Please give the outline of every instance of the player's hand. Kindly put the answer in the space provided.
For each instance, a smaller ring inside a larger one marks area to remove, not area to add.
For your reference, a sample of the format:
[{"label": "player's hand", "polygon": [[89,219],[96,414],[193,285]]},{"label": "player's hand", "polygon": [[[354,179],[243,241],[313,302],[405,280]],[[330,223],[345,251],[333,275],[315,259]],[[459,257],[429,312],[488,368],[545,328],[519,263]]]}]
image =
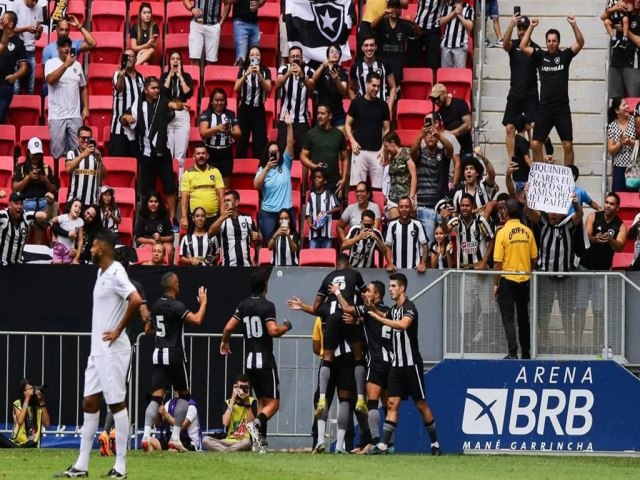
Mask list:
[{"label": "player's hand", "polygon": [[339,291],[340,293],[340,285],[337,283],[333,283],[329,288],[329,290],[331,294],[336,294],[336,296]]},{"label": "player's hand", "polygon": [[302,303],[303,303],[298,297],[294,296],[294,297],[288,300],[287,300],[286,304],[288,309],[295,310],[302,310]]},{"label": "player's hand", "polygon": [[343,313],[342,318],[343,322],[348,325],[355,325],[358,323],[356,318],[352,315],[348,313]]},{"label": "player's hand", "polygon": [[230,355],[232,353],[228,343],[221,342],[220,347],[220,354],[224,356]]},{"label": "player's hand", "polygon": [[102,340],[104,341],[108,341],[109,342],[109,346],[119,337],[121,332],[116,329],[116,330],[105,331],[103,334]]},{"label": "player's hand", "polygon": [[197,297],[198,303],[202,305],[207,303],[207,290],[205,287],[201,286],[198,291],[198,295]]}]

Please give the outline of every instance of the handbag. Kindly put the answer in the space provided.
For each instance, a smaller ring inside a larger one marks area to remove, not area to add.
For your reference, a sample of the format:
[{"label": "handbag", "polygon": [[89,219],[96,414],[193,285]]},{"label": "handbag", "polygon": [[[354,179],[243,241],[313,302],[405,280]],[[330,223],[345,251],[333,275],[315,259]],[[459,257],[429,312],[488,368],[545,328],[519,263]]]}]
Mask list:
[{"label": "handbag", "polygon": [[633,162],[625,171],[625,181],[626,187],[628,191],[640,191],[640,163],[638,157],[640,150],[640,141],[635,140],[632,155]]}]

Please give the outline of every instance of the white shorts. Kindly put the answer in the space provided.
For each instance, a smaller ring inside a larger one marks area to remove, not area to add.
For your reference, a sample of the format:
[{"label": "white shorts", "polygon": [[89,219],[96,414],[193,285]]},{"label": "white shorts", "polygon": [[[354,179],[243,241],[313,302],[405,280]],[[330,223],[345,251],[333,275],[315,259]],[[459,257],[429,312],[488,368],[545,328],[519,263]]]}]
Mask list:
[{"label": "white shorts", "polygon": [[289,48],[288,43],[286,24],[282,19],[281,15],[279,23],[279,46],[282,57],[288,57]]},{"label": "white shorts", "polygon": [[118,353],[88,357],[88,363],[85,371],[84,394],[84,398],[102,392],[107,406],[125,401],[127,390],[127,382],[130,368],[131,350],[126,350]]},{"label": "white shorts", "polygon": [[358,155],[353,154],[352,159],[350,179],[350,186],[354,186],[361,182],[366,182],[367,178],[367,174],[371,179],[371,187],[375,189],[382,189],[382,183],[384,168],[379,157],[379,151],[369,151],[361,150]]},{"label": "white shorts", "polygon": [[219,46],[221,29],[219,24],[211,25],[205,25],[195,22],[191,22],[189,36],[189,59],[201,60],[203,49],[204,48],[206,61],[212,63],[218,61],[218,50]]}]

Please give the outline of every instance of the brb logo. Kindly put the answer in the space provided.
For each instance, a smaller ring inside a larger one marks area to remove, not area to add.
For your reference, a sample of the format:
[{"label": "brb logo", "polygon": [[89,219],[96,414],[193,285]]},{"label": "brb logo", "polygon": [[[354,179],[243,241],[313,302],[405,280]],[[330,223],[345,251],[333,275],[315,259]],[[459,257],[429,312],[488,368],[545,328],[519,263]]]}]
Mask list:
[{"label": "brb logo", "polygon": [[[545,371],[545,367],[537,366],[535,371],[528,374],[525,367],[521,368],[515,381],[515,388],[467,388],[462,423],[462,432],[468,435],[537,435],[576,436],[588,434],[593,425],[592,408],[594,404],[594,394],[590,389],[572,387],[593,383],[590,367],[579,373],[576,368],[553,367]],[[564,388],[547,388],[555,386]],[[533,388],[518,388],[527,386]]]}]

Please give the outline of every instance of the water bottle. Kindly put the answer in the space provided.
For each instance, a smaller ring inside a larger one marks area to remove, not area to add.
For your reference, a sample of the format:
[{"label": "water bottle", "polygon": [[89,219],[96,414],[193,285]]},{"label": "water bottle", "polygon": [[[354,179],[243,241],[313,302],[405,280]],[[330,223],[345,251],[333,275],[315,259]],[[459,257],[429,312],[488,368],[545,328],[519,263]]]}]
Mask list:
[{"label": "water bottle", "polygon": [[613,359],[613,350],[611,346],[610,345],[607,349],[607,354],[606,358],[610,360]]},{"label": "water bottle", "polygon": [[328,219],[328,216],[326,212],[321,212],[319,216],[315,218],[314,224],[314,228],[318,229],[324,226]]}]

